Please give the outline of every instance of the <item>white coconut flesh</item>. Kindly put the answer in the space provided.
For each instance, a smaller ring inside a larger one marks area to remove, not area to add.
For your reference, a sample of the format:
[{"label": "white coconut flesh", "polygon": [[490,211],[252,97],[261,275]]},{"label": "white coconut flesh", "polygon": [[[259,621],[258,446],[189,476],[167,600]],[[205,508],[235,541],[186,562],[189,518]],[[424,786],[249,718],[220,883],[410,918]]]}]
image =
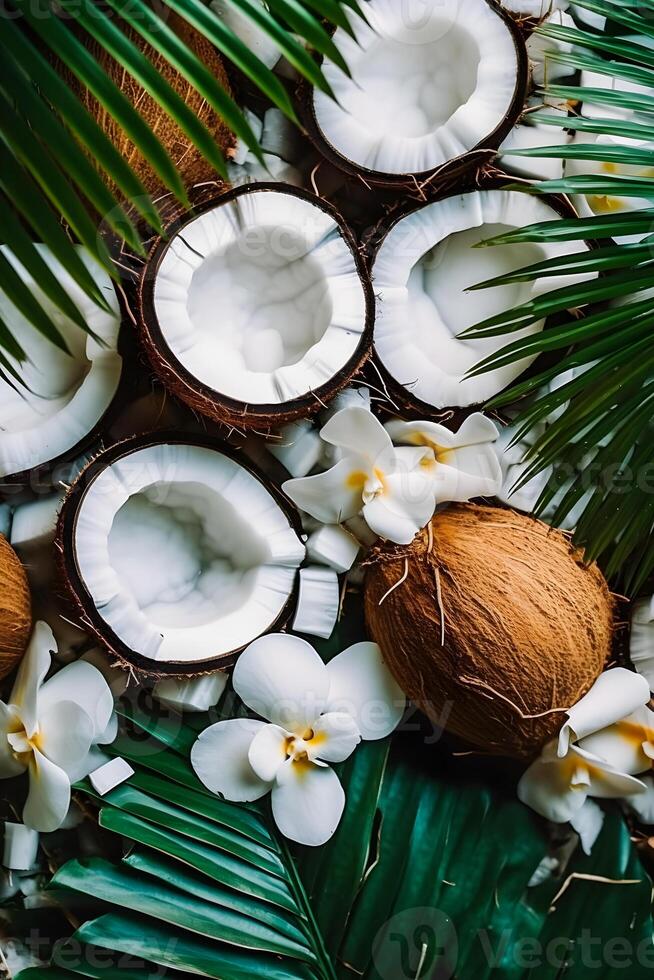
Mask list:
[{"label": "white coconut flesh", "polygon": [[[469,340],[459,339],[459,333],[481,321],[530,300],[543,293],[576,282],[580,277],[543,277],[536,281],[469,291],[468,287],[536,262],[585,249],[584,243],[502,245],[485,248],[473,248],[481,241],[534,222],[552,220],[559,216],[546,202],[519,192],[488,190],[450,197],[426,206],[395,223],[382,242],[373,266],[373,283],[378,300],[374,338],[376,354],[392,378],[416,398],[437,409],[478,404],[502,390],[530,365],[529,358],[469,380],[464,377],[475,364],[508,343],[506,336]],[[511,340],[539,331],[545,324],[542,320],[510,336]]]},{"label": "white coconut flesh", "polygon": [[331,381],[356,353],[366,324],[366,296],[352,252],[333,217],[309,201],[287,192],[256,191],[241,195],[191,220],[169,243],[158,268],[154,289],[154,311],[166,347],[192,376],[221,395],[248,404],[283,404],[297,399]]},{"label": "white coconut flesh", "polygon": [[110,305],[111,313],[99,308],[75,283],[46,246],[37,243],[37,249],[78,308],[92,333],[98,337],[100,342],[85,332],[56,307],[6,246],[2,246],[2,254],[12,265],[63,335],[70,353],[63,352],[36,330],[4,293],[0,291],[0,316],[24,350],[27,358],[23,363],[13,362],[24,383],[24,387],[0,378],[0,478],[28,470],[64,455],[87,437],[111,403],[120,381],[122,360],[116,348],[120,323],[118,301],[108,276],[84,249],[79,248],[79,254]]},{"label": "white coconut flesh", "polygon": [[392,174],[417,173],[431,170],[463,154],[484,141],[500,125],[510,111],[518,86],[519,64],[513,36],[504,19],[484,0],[426,0],[412,12],[406,4],[391,0],[372,0],[364,6],[370,27],[352,14],[353,39],[340,27],[333,37],[350,68],[352,79],[328,61],[322,66],[338,102],[316,90],[313,97],[315,119],[323,137],[342,157],[368,170]]},{"label": "white coconut flesh", "polygon": [[213,449],[189,445],[159,444],[137,450],[106,467],[85,492],[77,514],[74,545],[78,573],[102,620],[128,649],[152,661],[199,662],[239,649],[274,624],[293,592],[297,571],[306,551],[284,512],[263,484],[238,462]]}]

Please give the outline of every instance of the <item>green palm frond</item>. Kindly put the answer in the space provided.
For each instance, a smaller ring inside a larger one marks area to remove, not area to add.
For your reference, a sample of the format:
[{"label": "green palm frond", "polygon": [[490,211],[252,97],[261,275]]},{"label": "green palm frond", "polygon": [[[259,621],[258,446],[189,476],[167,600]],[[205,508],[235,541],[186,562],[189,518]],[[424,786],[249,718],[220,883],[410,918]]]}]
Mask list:
[{"label": "green palm frond", "polygon": [[[56,69],[57,60],[113,119],[170,193],[185,206],[190,206],[186,187],[162,142],[86,47],[89,38],[117,62],[134,82],[146,88],[164,115],[178,127],[219,176],[226,176],[226,161],[213,135],[123,29],[130,28],[166,60],[261,161],[262,155],[255,135],[242,110],[197,54],[165,22],[172,11],[207,40],[289,118],[297,119],[284,83],[244,44],[228,24],[200,0],[163,0],[157,10],[144,0],[110,0],[106,6],[90,0],[10,0],[0,37],[0,182],[4,245],[42,286],[49,303],[83,329],[87,326],[69,300],[44,271],[31,241],[46,243],[76,283],[100,306],[107,306],[79,258],[72,239],[84,245],[114,279],[117,273],[90,211],[99,214],[111,230],[137,254],[144,252],[134,215],[161,234],[162,217],[139,177]],[[325,25],[347,25],[346,8],[358,12],[357,0],[276,0],[267,8],[254,0],[230,0],[228,4],[262,30],[300,73],[325,92],[330,91],[310,47],[347,69]],[[21,290],[13,266],[4,259],[0,264],[0,291],[20,302],[17,309],[45,336],[62,346],[51,314]],[[14,374],[23,356],[8,322],[0,333],[0,374]]]},{"label": "green palm frond", "polygon": [[566,978],[584,978],[583,935],[591,932],[597,944],[628,935],[635,951],[629,980],[641,980],[653,951],[649,880],[643,870],[617,807],[607,808],[602,834],[589,858],[579,853],[561,875],[530,886],[531,878],[549,849],[538,818],[517,800],[506,774],[482,785],[472,776],[461,780],[462,759],[449,772],[446,753],[437,751],[423,732],[404,732],[384,741],[364,743],[339,772],[346,794],[346,809],[336,834],[325,847],[290,849],[276,831],[267,806],[230,804],[208,793],[189,765],[189,752],[197,733],[208,723],[205,716],[156,715],[149,707],[124,706],[125,727],[110,752],[129,760],[136,774],[100,799],[86,782],[79,787],[85,798],[99,806],[99,825],[123,840],[125,857],[116,863],[94,857],[70,861],[57,871],[48,890],[80,925],[72,936],[55,947],[52,966],[23,971],[16,980],[70,980],[81,975],[113,980],[121,976],[144,980],[159,966],[170,980],[196,975],[231,980],[332,980],[446,976],[487,980],[530,980],[534,964],[525,951],[544,950],[554,937],[566,953]]},{"label": "green palm frond", "polygon": [[[635,5],[626,0],[573,0],[573,6],[606,16],[612,30],[601,33],[547,24],[538,29],[545,36],[574,45],[571,51],[548,53],[550,62],[643,86],[647,91],[627,91],[577,84],[548,84],[543,92],[546,100],[568,100],[575,114],[539,114],[539,123],[598,136],[599,140],[516,150],[516,155],[578,161],[576,173],[537,183],[528,192],[606,197],[608,213],[536,224],[501,235],[482,245],[594,240],[598,244],[587,253],[563,255],[474,286],[484,288],[569,274],[587,277],[476,325],[465,337],[487,337],[508,334],[508,343],[472,369],[474,375],[539,354],[550,354],[548,366],[502,393],[490,403],[497,408],[524,398],[515,426],[515,442],[542,426],[525,455],[527,465],[518,485],[545,471],[550,476],[537,504],[537,514],[549,507],[554,523],[563,523],[582,504],[575,538],[626,593],[637,593],[654,571],[654,444],[651,433],[654,416],[654,298],[648,295],[654,281],[654,176],[654,50],[644,42],[654,37],[653,3]],[[511,340],[510,334],[534,323],[539,317],[556,315],[541,333]],[[615,198],[634,199],[635,209],[609,211]],[[573,368],[577,377],[559,387],[552,386],[558,375]],[[584,116],[584,105],[593,107],[592,117]]]}]

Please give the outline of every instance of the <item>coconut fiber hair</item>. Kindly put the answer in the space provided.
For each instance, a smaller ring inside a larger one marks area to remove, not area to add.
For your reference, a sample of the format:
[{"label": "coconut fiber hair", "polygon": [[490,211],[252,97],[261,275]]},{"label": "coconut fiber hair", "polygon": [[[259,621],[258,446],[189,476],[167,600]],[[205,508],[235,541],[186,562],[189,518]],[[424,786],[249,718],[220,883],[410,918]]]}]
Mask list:
[{"label": "coconut fiber hair", "polygon": [[406,693],[425,713],[455,734],[486,751],[521,758],[532,757],[561,727],[564,712],[588,690],[604,667],[611,650],[613,601],[598,566],[586,564],[566,535],[538,521],[511,511],[486,506],[456,505],[439,513],[407,549],[378,549],[366,576],[366,617],[373,638],[379,643],[386,661]]}]

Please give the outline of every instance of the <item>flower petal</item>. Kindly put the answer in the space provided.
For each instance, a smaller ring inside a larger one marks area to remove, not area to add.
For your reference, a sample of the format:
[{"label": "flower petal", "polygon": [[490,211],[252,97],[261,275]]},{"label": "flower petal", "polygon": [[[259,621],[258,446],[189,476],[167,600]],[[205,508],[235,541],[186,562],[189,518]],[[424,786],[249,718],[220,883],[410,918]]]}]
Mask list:
[{"label": "flower petal", "polygon": [[397,472],[384,476],[384,490],[363,506],[363,516],[371,530],[383,538],[399,544],[409,544],[420,530],[426,525],[433,515],[435,507],[432,481],[426,469],[412,472]]},{"label": "flower petal", "polygon": [[247,706],[264,718],[300,737],[324,709],[329,689],[329,677],[325,665],[315,650],[307,641],[292,635],[277,633],[260,637],[248,646],[238,659],[232,679],[234,689]]},{"label": "flower petal", "polygon": [[322,428],[320,434],[323,440],[348,452],[367,458],[372,466],[387,469],[393,458],[393,447],[391,438],[380,421],[366,407],[352,406],[335,413]]},{"label": "flower petal", "polygon": [[644,776],[641,783],[645,786],[645,791],[625,798],[628,807],[636,813],[641,822],[650,825],[654,824],[654,779],[650,776]]},{"label": "flower petal", "polygon": [[34,624],[30,641],[19,668],[9,702],[19,708],[21,718],[28,736],[33,735],[37,724],[37,702],[39,690],[51,664],[51,652],[57,651],[57,645],[51,628],[42,620]]},{"label": "flower petal", "polygon": [[26,767],[16,759],[13,752],[10,744],[7,738],[7,734],[12,727],[16,717],[16,710],[0,701],[0,779],[9,778],[24,772]]},{"label": "flower petal", "polygon": [[73,701],[51,701],[43,710],[39,704],[39,728],[38,741],[39,749],[46,758],[67,773],[77,770],[87,755],[92,744],[95,733],[94,723],[86,711]]},{"label": "flower petal", "polygon": [[496,452],[491,445],[456,448],[447,453],[447,461],[436,462],[433,472],[435,503],[453,502],[465,502],[476,497],[496,495],[500,491],[502,483],[502,471]]},{"label": "flower petal", "polygon": [[539,758],[525,772],[518,783],[517,794],[519,799],[542,816],[556,823],[561,823],[571,820],[584,804],[588,793],[582,782],[571,784],[570,771],[559,759],[550,760]]},{"label": "flower petal", "polygon": [[589,855],[601,831],[604,821],[604,812],[592,799],[586,799],[582,807],[572,816],[570,823],[579,836],[582,848],[585,854]]},{"label": "flower petal", "polygon": [[360,468],[367,465],[356,457],[348,456],[338,462],[329,470],[312,476],[287,480],[282,485],[282,490],[303,511],[325,524],[338,524],[357,515],[362,508],[362,492],[366,471]]},{"label": "flower petal", "polygon": [[272,783],[279,769],[288,757],[287,748],[290,736],[288,732],[276,725],[268,724],[262,727],[253,738],[248,751],[248,759],[253,770],[258,777],[268,783]]},{"label": "flower petal", "polygon": [[386,737],[397,727],[403,715],[406,705],[405,695],[385,664],[379,647],[375,642],[363,641],[351,646],[332,659],[326,666],[330,682],[328,701],[328,712],[346,712],[354,718],[363,740],[376,740]]},{"label": "flower petal", "polygon": [[345,712],[331,711],[320,716],[313,724],[313,737],[307,742],[307,754],[311,761],[317,760],[334,763],[342,762],[348,758],[360,742],[362,737],[355,719],[351,713]]},{"label": "flower petal", "polygon": [[633,776],[615,769],[607,763],[577,746],[572,746],[571,750],[587,768],[590,779],[588,794],[593,797],[610,799],[628,796],[644,791],[645,787],[641,781]]},{"label": "flower petal", "polygon": [[615,769],[632,775],[644,772],[651,767],[651,759],[644,747],[651,743],[654,732],[654,713],[647,706],[643,706],[635,712],[618,722],[586,737],[579,744],[579,748],[603,760]]},{"label": "flower petal", "polygon": [[336,773],[330,768],[317,766],[309,762],[296,762],[289,760],[280,770],[271,794],[272,810],[276,824],[283,835],[301,844],[312,846],[322,845],[332,837],[340,821],[345,803],[345,794]]},{"label": "flower petal", "polygon": [[406,422],[399,419],[392,420],[384,426],[395,444],[426,445],[436,450],[446,450],[458,447],[471,446],[495,441],[499,434],[493,422],[479,411],[467,417],[455,433],[443,425],[429,421]]},{"label": "flower petal", "polygon": [[39,695],[39,716],[43,710],[52,708],[64,701],[73,702],[86,712],[93,724],[93,738],[100,736],[107,728],[114,709],[114,699],[110,688],[101,672],[89,662],[79,660],[64,667],[44,684]]},{"label": "flower petal", "polygon": [[253,770],[248,759],[248,753],[252,740],[266,724],[249,718],[242,718],[218,722],[210,726],[199,735],[191,750],[191,764],[198,777],[209,790],[234,802],[252,802],[264,796],[271,789],[271,784],[260,779]]},{"label": "flower petal", "polygon": [[40,832],[53,832],[63,823],[69,808],[71,791],[69,778],[64,771],[35,749],[29,767],[30,779],[28,796],[23,811],[23,822],[29,827]]},{"label": "flower petal", "polygon": [[617,667],[603,672],[590,689],[568,712],[568,719],[564,724],[560,732],[558,753],[561,758],[566,754],[571,740],[580,740],[591,734],[611,725],[629,715],[639,707],[648,702],[650,697],[649,685],[643,677],[625,668]]}]

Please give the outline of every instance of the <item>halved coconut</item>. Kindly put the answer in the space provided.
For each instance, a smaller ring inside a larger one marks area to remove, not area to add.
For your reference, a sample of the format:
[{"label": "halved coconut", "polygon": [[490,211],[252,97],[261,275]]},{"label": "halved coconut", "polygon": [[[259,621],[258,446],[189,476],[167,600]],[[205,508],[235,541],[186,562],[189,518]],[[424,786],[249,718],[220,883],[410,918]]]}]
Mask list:
[{"label": "halved coconut", "polygon": [[148,673],[193,675],[229,665],[245,645],[272,628],[280,628],[294,610],[298,570],[305,553],[298,516],[291,505],[223,442],[198,437],[159,433],[130,439],[101,454],[81,475],[68,494],[60,515],[58,534],[61,570],[86,627],[119,658]]},{"label": "halved coconut", "polygon": [[0,317],[25,351],[26,360],[21,363],[7,355],[21,376],[24,387],[0,377],[0,483],[21,483],[29,470],[75,455],[88,443],[113,401],[120,382],[123,362],[117,348],[121,318],[116,294],[109,277],[86,250],[80,247],[78,253],[111,307],[110,312],[101,309],[84,293],[45,245],[37,244],[36,248],[77,307],[97,340],[85,332],[56,307],[43,292],[38,284],[6,246],[1,246],[2,254],[12,265],[31,292],[58,327],[68,346],[70,354],[60,350],[33,327],[5,294],[0,291]]},{"label": "halved coconut", "polygon": [[322,65],[337,101],[316,90],[311,93],[309,127],[325,155],[347,170],[364,170],[370,179],[393,182],[411,175],[425,177],[475,149],[496,149],[519,117],[525,100],[528,74],[525,44],[511,17],[489,0],[427,0],[414,10],[396,0],[372,0],[364,5],[368,25],[353,14],[349,15],[355,38],[339,27],[333,38],[350,68],[351,79],[332,63]]},{"label": "halved coconut", "polygon": [[350,231],[332,207],[316,196],[282,184],[264,183],[236,188],[176,225],[155,247],[142,279],[141,295],[144,342],[155,369],[167,386],[196,410],[216,420],[238,427],[264,429],[317,412],[359,369],[369,354],[374,304],[370,282]]},{"label": "halved coconut", "polygon": [[375,356],[397,399],[406,407],[424,412],[479,404],[501,391],[531,364],[529,358],[469,380],[464,376],[475,364],[510,341],[543,329],[543,320],[513,334],[472,340],[459,339],[461,332],[483,320],[580,278],[562,276],[468,292],[469,287],[540,261],[586,249],[585,243],[499,245],[486,248],[474,248],[481,242],[515,228],[560,217],[553,202],[516,191],[490,189],[447,197],[423,207],[394,222],[379,245],[373,267],[373,282],[378,300],[374,336]]}]

